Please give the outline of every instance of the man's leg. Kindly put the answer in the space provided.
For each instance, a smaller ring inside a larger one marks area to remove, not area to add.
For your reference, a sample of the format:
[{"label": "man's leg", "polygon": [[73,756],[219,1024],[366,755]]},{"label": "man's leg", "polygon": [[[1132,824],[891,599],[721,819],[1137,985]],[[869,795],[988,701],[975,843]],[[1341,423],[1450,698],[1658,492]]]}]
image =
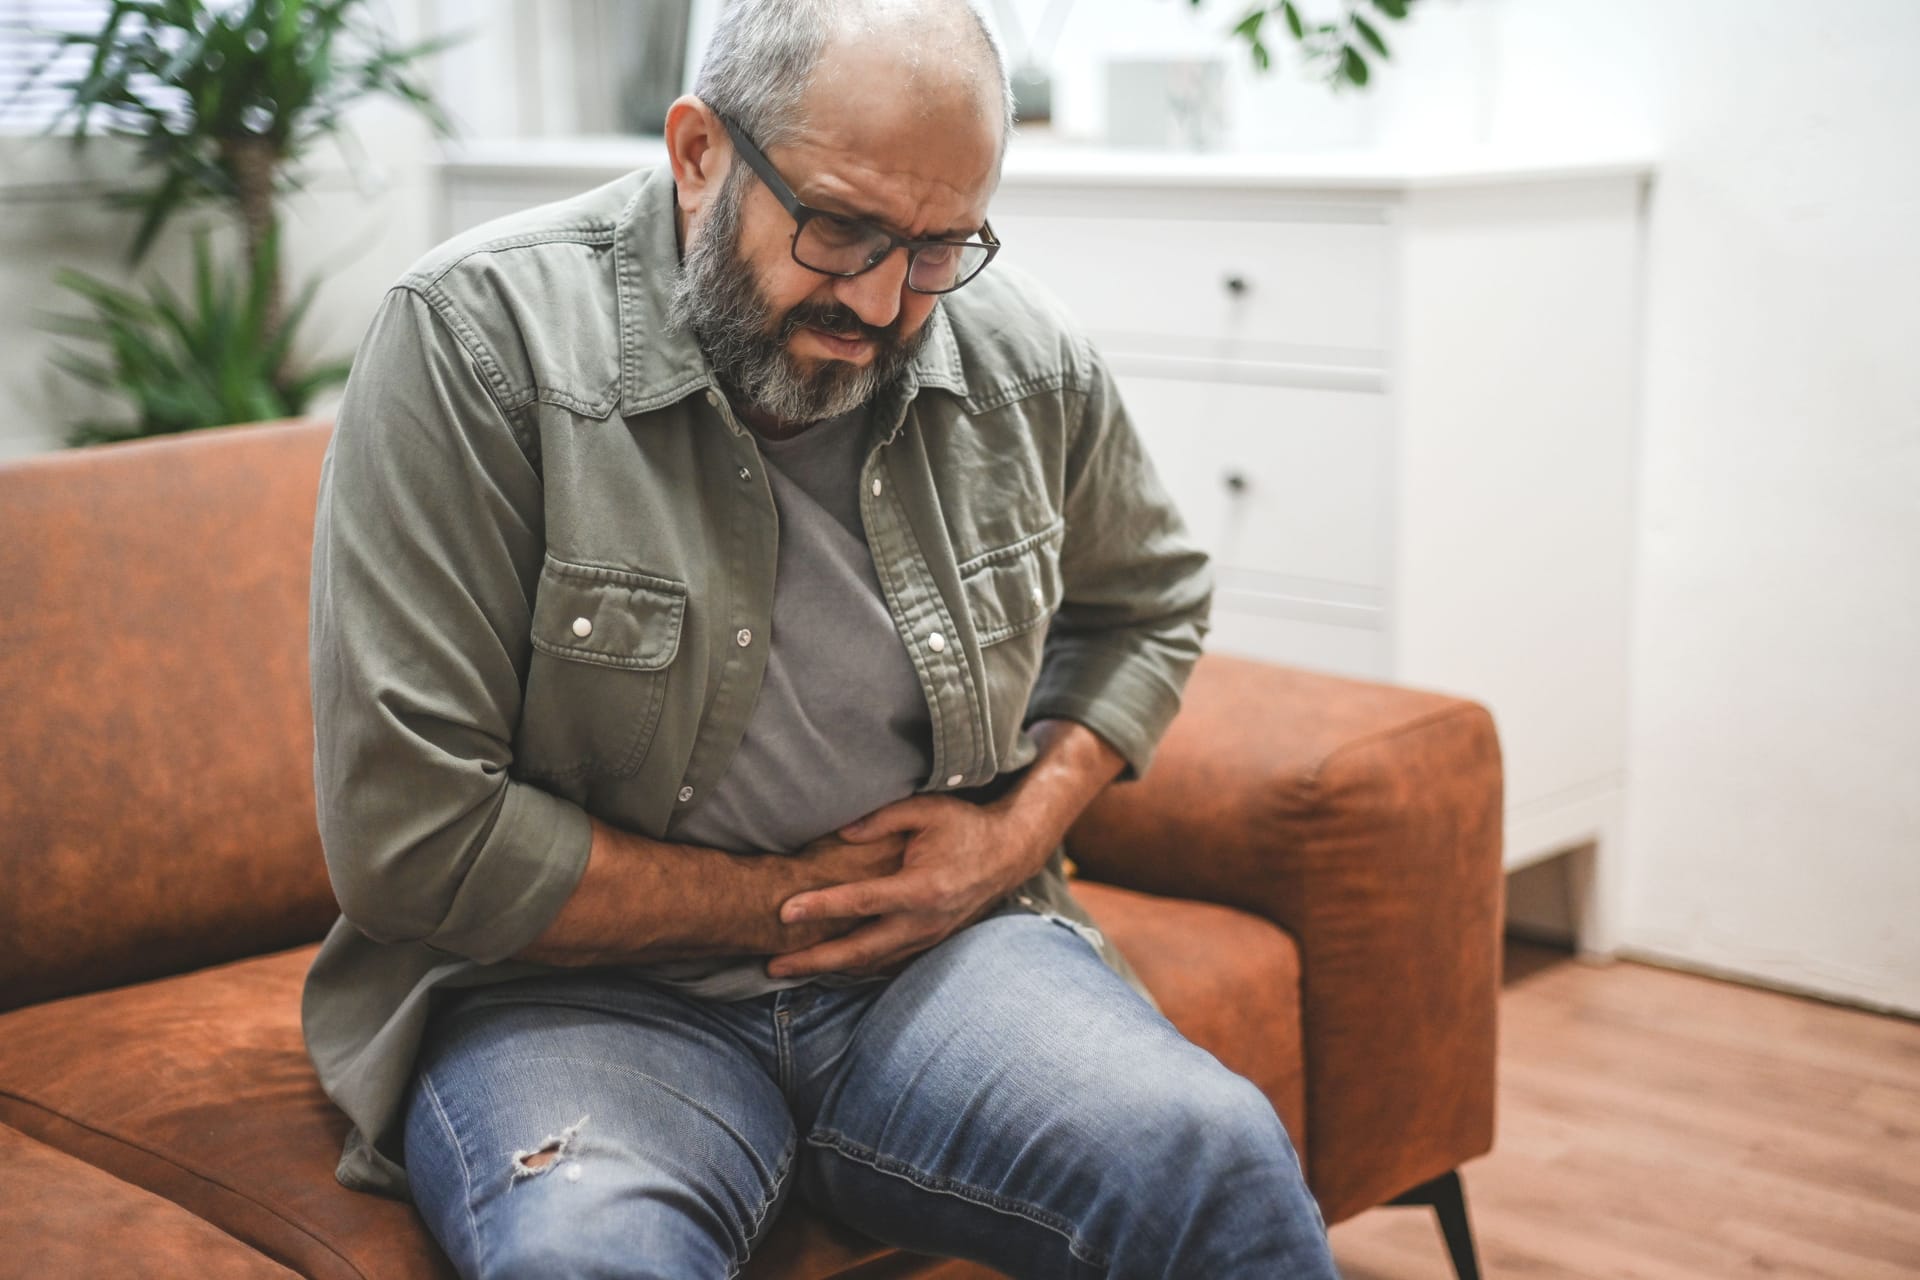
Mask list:
[{"label": "man's leg", "polygon": [[1253,1278],[1335,1278],[1325,1227],[1282,1123],[1259,1090],[1183,1037],[1100,961],[1091,945],[1060,923],[1019,912],[988,918],[916,959],[876,997],[832,1069],[817,1107],[797,1096],[796,1113],[809,1128],[800,1159],[799,1186],[808,1200],[866,1233],[901,1247],[980,1261],[1016,1277],[1052,1276]]},{"label": "man's leg", "polygon": [[772,1024],[763,998],[731,1005],[685,1000],[662,988],[582,974],[545,977],[476,990],[435,1022],[422,1049],[406,1119],[405,1154],[411,1190],[421,1215],[462,1276],[619,1277],[725,1277],[733,1275],[785,1199],[797,1134],[755,1030]]}]

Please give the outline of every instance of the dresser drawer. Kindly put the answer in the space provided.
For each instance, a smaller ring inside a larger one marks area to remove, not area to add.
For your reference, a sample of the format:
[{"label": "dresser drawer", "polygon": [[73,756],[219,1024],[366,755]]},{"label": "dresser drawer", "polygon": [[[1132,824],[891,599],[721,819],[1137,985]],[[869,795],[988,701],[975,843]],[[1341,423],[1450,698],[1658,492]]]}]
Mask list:
[{"label": "dresser drawer", "polygon": [[1005,245],[999,260],[1030,271],[1058,295],[1107,352],[1181,353],[1232,359],[1273,358],[1274,348],[1382,351],[1390,344],[1391,229],[1381,223],[1238,220],[1131,216],[1058,216],[1008,213],[995,209],[993,224]]},{"label": "dresser drawer", "polygon": [[1386,586],[1389,549],[1389,400],[1375,394],[1123,375],[1117,378],[1127,410],[1161,477],[1194,534],[1219,565],[1269,575],[1374,588]]}]

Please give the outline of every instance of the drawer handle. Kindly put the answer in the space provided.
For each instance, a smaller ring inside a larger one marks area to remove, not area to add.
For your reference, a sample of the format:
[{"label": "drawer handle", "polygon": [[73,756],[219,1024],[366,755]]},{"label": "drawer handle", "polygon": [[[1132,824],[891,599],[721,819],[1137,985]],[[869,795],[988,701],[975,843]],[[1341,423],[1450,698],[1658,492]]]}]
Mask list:
[{"label": "drawer handle", "polygon": [[1228,293],[1237,296],[1243,296],[1249,291],[1250,285],[1247,279],[1240,275],[1229,275],[1223,282]]}]

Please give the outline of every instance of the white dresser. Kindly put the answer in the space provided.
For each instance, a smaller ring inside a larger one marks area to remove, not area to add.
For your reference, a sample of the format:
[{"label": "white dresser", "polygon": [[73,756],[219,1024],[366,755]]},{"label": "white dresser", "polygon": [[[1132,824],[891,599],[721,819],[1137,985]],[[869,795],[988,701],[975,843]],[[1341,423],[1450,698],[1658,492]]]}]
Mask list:
[{"label": "white dresser", "polygon": [[[1317,669],[1453,692],[1484,702],[1495,714],[1504,748],[1509,869],[1571,850],[1574,928],[1583,951],[1612,952],[1622,803],[1644,205],[1652,167],[1638,157],[1549,164],[1486,156],[1406,163],[1375,155],[1280,157],[1158,156],[1015,144],[991,213],[1005,259],[1039,275],[1084,320],[1115,371],[1134,421],[1190,524],[1214,556],[1219,581],[1210,647]],[[657,139],[467,145],[443,165],[446,235],[500,213],[568,195],[662,158]]]}]

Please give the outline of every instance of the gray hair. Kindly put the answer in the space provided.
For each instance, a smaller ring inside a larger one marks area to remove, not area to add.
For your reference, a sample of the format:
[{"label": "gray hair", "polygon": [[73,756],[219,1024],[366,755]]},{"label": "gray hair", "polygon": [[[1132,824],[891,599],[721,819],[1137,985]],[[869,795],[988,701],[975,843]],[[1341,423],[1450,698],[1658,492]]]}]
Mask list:
[{"label": "gray hair", "polygon": [[[791,143],[805,128],[804,97],[830,38],[845,31],[874,31],[874,6],[862,0],[730,0],[721,12],[692,91],[716,112],[732,117],[764,149]],[[1014,98],[1002,49],[974,0],[928,0],[917,7],[929,11],[961,7],[967,16],[961,25],[977,35],[978,41],[970,50],[964,41],[917,41],[901,48],[902,56],[915,65],[930,57],[944,57],[950,64],[984,56],[994,66],[1003,107],[1002,151],[1014,125]]]}]

